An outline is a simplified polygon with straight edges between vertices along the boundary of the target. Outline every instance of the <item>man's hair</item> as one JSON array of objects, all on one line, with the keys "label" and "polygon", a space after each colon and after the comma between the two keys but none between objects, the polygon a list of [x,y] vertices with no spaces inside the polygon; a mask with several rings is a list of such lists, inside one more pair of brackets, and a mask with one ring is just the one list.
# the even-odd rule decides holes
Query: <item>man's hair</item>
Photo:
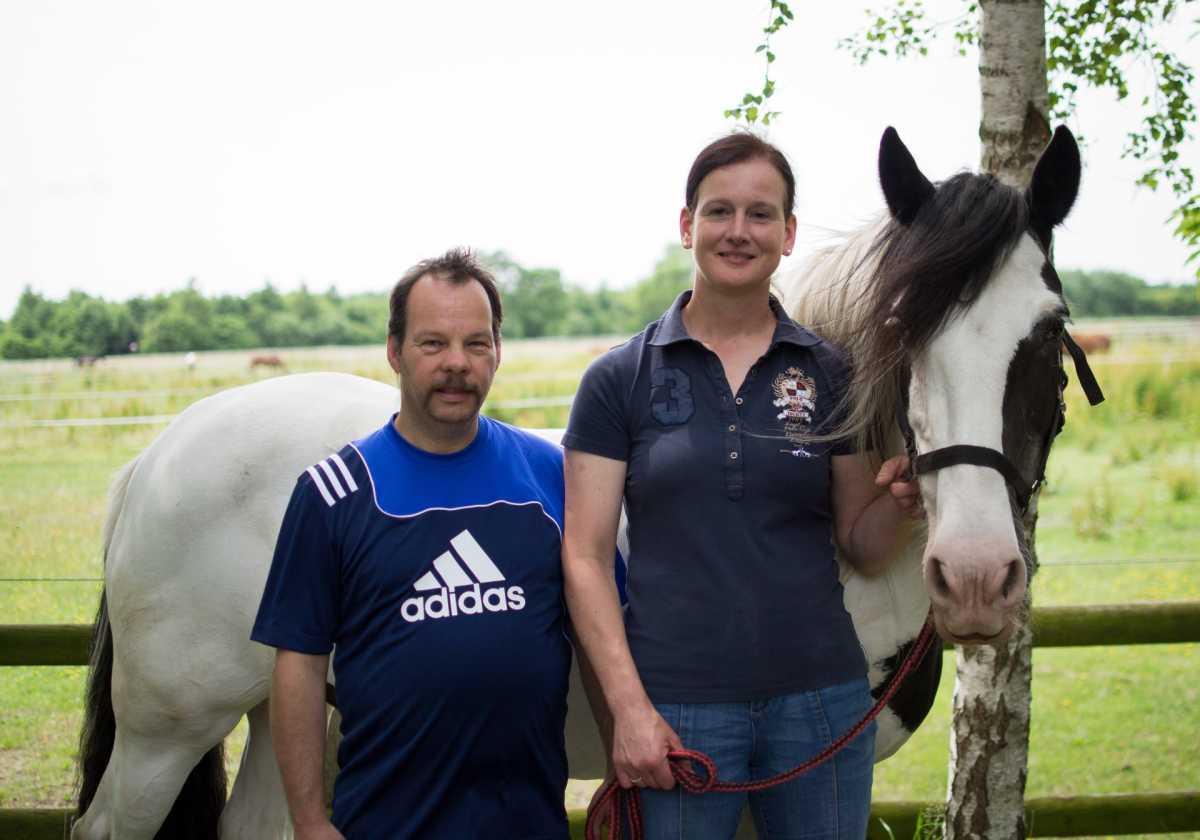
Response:
[{"label": "man's hair", "polygon": [[396,284],[390,296],[390,310],[387,335],[402,341],[405,334],[407,306],[407,300],[412,287],[418,280],[427,275],[432,275],[457,284],[476,281],[483,287],[488,298],[491,310],[493,339],[498,344],[500,340],[502,313],[500,294],[494,276],[465,248],[454,248],[439,257],[424,260],[411,267]]},{"label": "man's hair", "polygon": [[693,214],[696,209],[699,185],[707,175],[716,169],[756,159],[766,160],[777,170],[785,182],[784,213],[786,218],[794,213],[795,178],[785,155],[774,145],[747,131],[736,131],[711,143],[699,153],[693,163],[686,182],[685,205]]}]

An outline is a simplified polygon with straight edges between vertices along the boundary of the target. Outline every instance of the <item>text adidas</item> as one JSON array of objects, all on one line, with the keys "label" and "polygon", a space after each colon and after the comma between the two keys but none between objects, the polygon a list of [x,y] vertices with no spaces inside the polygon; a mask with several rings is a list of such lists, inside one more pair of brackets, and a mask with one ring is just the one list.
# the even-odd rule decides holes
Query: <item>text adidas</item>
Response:
[{"label": "text adidas", "polygon": [[479,583],[460,591],[441,589],[429,596],[408,598],[402,604],[400,613],[407,622],[414,623],[430,618],[437,619],[461,615],[473,615],[488,612],[516,611],[523,609],[526,603],[523,588],[519,586],[489,588],[481,591]]}]

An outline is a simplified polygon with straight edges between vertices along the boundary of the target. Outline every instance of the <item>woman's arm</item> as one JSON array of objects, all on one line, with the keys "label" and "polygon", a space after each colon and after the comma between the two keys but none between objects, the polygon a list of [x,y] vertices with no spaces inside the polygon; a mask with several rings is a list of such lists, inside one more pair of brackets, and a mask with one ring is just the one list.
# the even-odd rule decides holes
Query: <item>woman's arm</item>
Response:
[{"label": "woman's arm", "polygon": [[[665,789],[675,786],[666,758],[668,750],[682,748],[679,739],[653,707],[643,687],[629,649],[613,571],[613,561],[626,472],[625,462],[570,449],[566,450],[564,467],[566,491],[563,560],[566,599],[577,641],[582,646],[612,721],[612,766],[622,787],[637,785]],[[597,715],[598,726],[609,723]]]},{"label": "woman's arm", "polygon": [[913,520],[923,518],[917,482],[900,480],[908,465],[908,458],[904,455],[896,456],[883,463],[878,473],[872,476],[859,455],[833,455],[832,460],[832,478],[831,501],[833,508],[835,535],[839,549],[850,564],[863,575],[874,575],[883,571],[910,538]]}]

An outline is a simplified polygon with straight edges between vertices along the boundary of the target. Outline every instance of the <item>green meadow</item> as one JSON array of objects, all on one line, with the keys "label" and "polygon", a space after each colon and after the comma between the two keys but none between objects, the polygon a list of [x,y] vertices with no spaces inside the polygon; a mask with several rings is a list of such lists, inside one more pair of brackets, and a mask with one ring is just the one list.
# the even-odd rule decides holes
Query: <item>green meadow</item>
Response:
[{"label": "green meadow", "polygon": [[[1113,333],[1113,349],[1092,359],[1108,400],[1098,408],[1088,407],[1071,371],[1066,429],[1055,445],[1040,506],[1037,546],[1041,567],[1032,584],[1036,606],[1200,600],[1200,322],[1178,320],[1152,323],[1133,321],[1084,324],[1078,329]],[[76,368],[69,361],[0,363],[0,623],[83,623],[94,618],[101,572],[100,539],[107,484],[113,472],[150,442],[164,425],[34,426],[32,422],[170,416],[209,393],[275,374],[249,370],[247,352],[200,354],[193,370],[177,355],[105,359],[92,368]],[[1200,789],[1200,764],[1194,757],[1200,738],[1200,645],[1052,649],[1036,651],[1028,796]],[[71,800],[84,668],[0,668],[0,807],[67,807]],[[617,339],[510,341],[489,402],[489,413],[526,427],[562,427],[570,397],[587,362]],[[901,753],[876,768],[877,800],[944,798],[954,654],[948,653],[936,709]],[[322,348],[280,352],[289,371],[338,370],[391,381],[381,348]],[[591,786],[574,782],[568,794],[573,806],[585,804]],[[242,735],[230,738],[232,767]]]}]

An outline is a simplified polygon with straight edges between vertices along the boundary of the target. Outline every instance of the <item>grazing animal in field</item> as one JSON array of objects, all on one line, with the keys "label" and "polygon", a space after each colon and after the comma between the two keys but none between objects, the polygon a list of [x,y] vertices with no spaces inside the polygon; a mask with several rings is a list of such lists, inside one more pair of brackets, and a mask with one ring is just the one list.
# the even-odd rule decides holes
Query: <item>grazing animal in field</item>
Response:
[{"label": "grazing animal in field", "polygon": [[1087,353],[1100,353],[1107,352],[1111,346],[1111,339],[1108,334],[1100,333],[1071,333],[1072,337],[1078,346]]},{"label": "grazing animal in field", "polygon": [[[887,457],[905,445],[896,424],[911,428],[910,449],[934,458],[916,462],[929,528],[884,575],[867,580],[842,567],[846,603],[867,655],[876,693],[912,643],[932,603],[935,625],[946,639],[968,643],[1001,639],[1016,623],[1029,571],[1019,521],[1061,421],[1063,325],[1067,312],[1049,254],[1050,231],[1066,216],[1075,198],[1081,168],[1071,133],[1060,128],[1038,164],[1030,190],[1021,193],[985,175],[961,174],[936,185],[927,180],[893,130],[881,143],[879,172],[890,214],[782,282],[787,307],[805,324],[848,347],[858,367],[847,411],[863,445]],[[104,532],[105,574],[90,681],[79,812],[72,840],[109,838],[210,837],[218,824],[221,838],[277,838],[286,832],[286,804],[271,748],[267,702],[274,652],[248,640],[283,512],[297,475],[373,429],[395,408],[397,390],[377,382],[338,374],[307,374],[277,378],[221,393],[192,405],[115,478]],[[892,755],[925,717],[936,690],[942,655],[936,646],[880,718],[877,757]],[[572,778],[599,778],[606,763],[576,672],[568,699],[567,748]],[[230,799],[222,808],[221,743],[243,714],[249,719],[249,736]]]},{"label": "grazing animal in field", "polygon": [[249,363],[249,369],[254,370],[260,367],[268,368],[281,371],[286,371],[286,365],[281,357],[275,354],[261,354],[251,356]]},{"label": "grazing animal in field", "polygon": [[105,358],[103,355],[82,355],[84,356],[79,356],[74,359],[76,366],[82,368],[88,368],[92,367],[97,363],[101,361]]}]

